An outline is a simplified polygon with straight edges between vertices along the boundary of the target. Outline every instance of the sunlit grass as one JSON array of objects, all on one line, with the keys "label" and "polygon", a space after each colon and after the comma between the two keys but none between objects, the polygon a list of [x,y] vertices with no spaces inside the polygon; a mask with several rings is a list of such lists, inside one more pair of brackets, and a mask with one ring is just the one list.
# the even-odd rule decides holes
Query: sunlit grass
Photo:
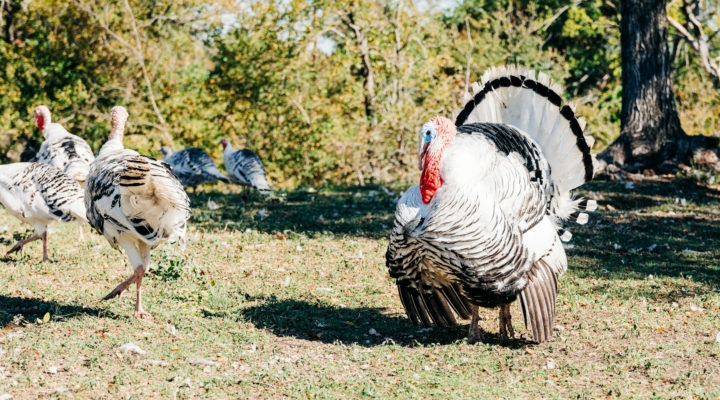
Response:
[{"label": "sunlit grass", "polygon": [[[100,303],[100,299],[131,272],[124,256],[110,248],[103,237],[90,233],[86,242],[78,244],[75,225],[54,225],[49,236],[52,263],[42,263],[39,241],[27,247],[21,255],[5,256],[0,263],[0,352],[0,394],[9,393],[19,399],[47,396],[86,398],[116,398],[369,397],[516,398],[679,397],[710,398],[720,396],[720,344],[714,341],[719,329],[719,191],[683,179],[669,183],[637,182],[629,189],[624,182],[598,182],[586,188],[602,205],[585,227],[574,227],[569,272],[561,278],[555,338],[539,347],[528,342],[518,305],[512,309],[518,338],[504,343],[497,335],[497,310],[481,310],[487,343],[473,346],[465,344],[466,325],[448,329],[421,329],[408,322],[383,262],[398,187],[348,188],[292,192],[271,203],[256,196],[247,204],[223,187],[195,197],[187,251],[168,245],[154,250],[152,275],[144,282],[145,309],[155,317],[151,321],[133,320],[134,288],[123,299]],[[0,243],[4,249],[12,245],[14,233],[24,233],[27,228],[0,209]],[[147,352],[142,355],[122,354],[117,348],[131,341]],[[209,197],[221,207],[213,211],[206,206]]]}]

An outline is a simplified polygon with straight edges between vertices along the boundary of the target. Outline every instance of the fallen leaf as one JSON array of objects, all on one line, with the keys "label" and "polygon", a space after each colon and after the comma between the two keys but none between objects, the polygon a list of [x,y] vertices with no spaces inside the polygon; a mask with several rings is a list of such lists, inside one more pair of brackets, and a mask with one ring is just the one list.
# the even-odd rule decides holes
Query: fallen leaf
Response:
[{"label": "fallen leaf", "polygon": [[50,313],[48,312],[46,312],[42,319],[43,323],[48,323],[50,320]]},{"label": "fallen leaf", "polygon": [[356,325],[351,321],[347,321],[345,322],[347,325],[354,326]]},{"label": "fallen leaf", "polygon": [[310,340],[320,340],[321,338],[319,334],[315,334],[314,332],[308,330],[306,331],[307,335],[312,339]]},{"label": "fallen leaf", "polygon": [[527,353],[528,354],[532,355],[534,354],[534,350],[530,349],[532,348],[526,347],[525,350]]}]

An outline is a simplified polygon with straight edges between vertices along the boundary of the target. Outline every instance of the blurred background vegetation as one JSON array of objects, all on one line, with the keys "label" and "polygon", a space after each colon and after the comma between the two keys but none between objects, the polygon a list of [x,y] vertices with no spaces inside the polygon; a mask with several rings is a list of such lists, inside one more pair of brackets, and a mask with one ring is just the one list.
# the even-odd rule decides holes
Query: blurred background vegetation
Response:
[{"label": "blurred background vegetation", "polygon": [[[424,121],[437,114],[449,116],[458,108],[467,82],[476,81],[487,67],[502,64],[518,64],[544,70],[566,87],[566,96],[577,99],[581,112],[588,120],[588,133],[597,138],[596,152],[618,137],[621,101],[619,19],[619,0],[460,0],[450,1],[374,0],[352,1],[308,0],[71,0],[0,0],[0,162],[19,161],[25,148],[38,148],[43,138],[31,119],[34,105],[49,104],[54,120],[88,141],[98,151],[109,130],[109,109],[117,104],[127,107],[131,115],[125,146],[158,157],[161,145],[202,147],[221,163],[220,139],[228,136],[237,148],[245,146],[257,152],[264,161],[271,182],[280,188],[328,184],[362,184],[415,179],[416,133]],[[675,92],[683,126],[689,134],[715,135],[720,133],[720,96],[692,49],[671,28],[669,47],[674,59]],[[713,55],[718,57],[720,16],[717,0],[704,0],[701,14]],[[668,14],[682,22],[677,2],[668,2]]]}]

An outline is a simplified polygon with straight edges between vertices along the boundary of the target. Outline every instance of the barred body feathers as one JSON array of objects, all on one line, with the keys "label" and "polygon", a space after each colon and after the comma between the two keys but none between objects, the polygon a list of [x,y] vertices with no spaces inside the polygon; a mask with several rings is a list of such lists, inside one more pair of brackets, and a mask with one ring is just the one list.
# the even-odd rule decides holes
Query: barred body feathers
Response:
[{"label": "barred body feathers", "polygon": [[35,112],[35,118],[39,128],[42,130],[45,139],[37,155],[37,161],[41,163],[51,165],[61,170],[66,174],[77,181],[82,186],[84,185],[89,169],[90,164],[94,161],[94,156],[92,150],[86,141],[81,138],[66,131],[64,127],[57,123],[52,123],[49,109],[45,106],[37,106]]},{"label": "barred body feathers", "polygon": [[262,162],[258,156],[250,150],[246,149],[235,151],[227,139],[223,139],[222,143],[224,147],[224,159],[225,165],[230,181],[239,185],[256,188],[262,195],[270,195],[271,191],[267,181],[266,174]]},{"label": "barred body feathers", "polygon": [[35,240],[42,239],[44,243],[43,250],[43,259],[48,260],[46,243],[47,226],[56,221],[66,222],[79,221],[87,222],[82,189],[78,183],[58,169],[52,166],[40,163],[16,163],[0,166],[0,201],[10,214],[33,227],[35,231],[34,236],[18,243],[10,252],[19,251],[25,243]]},{"label": "barred body feathers", "polygon": [[[592,211],[597,204],[585,199],[573,199],[571,190],[593,178],[596,162],[590,151],[591,141],[582,134],[584,122],[577,119],[571,106],[561,106],[561,89],[545,76],[528,70],[502,67],[489,70],[483,75],[482,84],[473,84],[474,96],[467,96],[468,103],[458,114],[454,124],[441,117],[433,118],[422,127],[418,153],[422,174],[420,185],[410,188],[398,203],[395,221],[385,259],[391,276],[396,279],[401,300],[410,319],[416,324],[445,326],[456,324],[456,316],[472,319],[469,341],[480,340],[476,307],[500,307],[500,332],[512,334],[509,305],[519,297],[527,325],[531,328],[536,341],[540,342],[550,339],[554,322],[557,277],[567,269],[567,261],[561,240],[569,240],[570,232],[560,231],[563,220],[572,219],[579,223],[587,223],[587,214],[579,211]],[[427,185],[427,179],[436,179],[441,184]]]},{"label": "barred body feathers", "polygon": [[180,180],[185,188],[200,186],[205,183],[214,183],[218,181],[228,183],[231,181],[220,172],[210,156],[204,150],[197,148],[189,148],[174,152],[164,146],[161,150],[165,162],[170,165],[173,171]]}]

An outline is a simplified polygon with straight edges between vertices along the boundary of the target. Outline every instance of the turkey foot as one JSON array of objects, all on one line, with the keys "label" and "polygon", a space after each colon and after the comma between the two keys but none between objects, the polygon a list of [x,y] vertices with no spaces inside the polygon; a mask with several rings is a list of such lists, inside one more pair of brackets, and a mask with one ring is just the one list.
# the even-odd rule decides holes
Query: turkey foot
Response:
[{"label": "turkey foot", "polygon": [[137,281],[138,277],[138,270],[136,270],[132,276],[120,284],[111,292],[102,299],[103,301],[111,299],[116,297],[120,297],[125,290],[129,287],[129,285]]},{"label": "turkey foot", "polygon": [[[46,233],[42,235],[34,234],[26,239],[22,240],[21,240],[12,247],[6,254],[10,254],[21,251],[24,245],[30,242],[41,239],[44,237],[46,237]],[[47,256],[46,249],[43,260],[43,261],[47,261]]]},{"label": "turkey foot", "polygon": [[483,343],[484,338],[480,329],[479,324],[479,319],[478,307],[472,304],[471,309],[471,316],[472,314],[471,320],[467,342],[470,344]]},{"label": "turkey foot", "polygon": [[512,318],[510,312],[510,303],[501,306],[499,312],[500,334],[503,339],[507,340],[510,338],[514,338],[514,329],[512,325]]}]

